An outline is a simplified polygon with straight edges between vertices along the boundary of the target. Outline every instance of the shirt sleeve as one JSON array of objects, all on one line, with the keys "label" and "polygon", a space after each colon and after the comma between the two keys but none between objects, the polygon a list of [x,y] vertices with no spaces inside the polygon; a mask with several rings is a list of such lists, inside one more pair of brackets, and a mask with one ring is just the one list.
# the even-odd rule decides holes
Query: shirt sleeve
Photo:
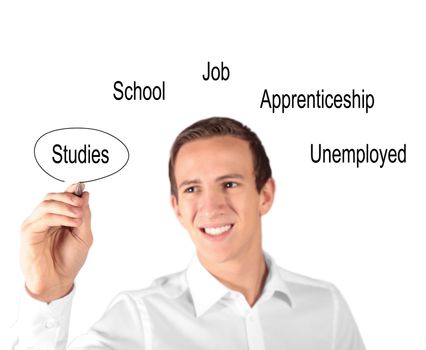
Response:
[{"label": "shirt sleeve", "polygon": [[141,305],[142,300],[137,300],[128,293],[123,292],[116,296],[112,301],[102,317],[95,323],[87,333],[78,337],[69,344],[68,350],[108,350],[116,349],[137,350],[143,350],[151,347],[147,343],[149,337],[145,337],[144,322],[148,322],[146,318],[141,315],[144,309]]},{"label": "shirt sleeve", "polygon": [[17,335],[11,350],[110,350],[114,349],[139,350],[147,349],[142,322],[141,307],[142,301],[138,301],[129,294],[124,292],[115,297],[100,320],[95,323],[88,332],[78,337],[67,345],[72,301],[75,291],[75,287],[68,295],[49,304],[34,299],[26,293],[22,295],[18,317],[15,327]]},{"label": "shirt sleeve", "polygon": [[364,344],[357,326],[349,307],[340,292],[334,287],[334,304],[335,310],[334,315],[334,335],[333,350],[365,350],[365,346]]},{"label": "shirt sleeve", "polygon": [[75,286],[72,291],[67,295],[50,303],[39,301],[33,298],[24,290],[21,295],[17,322],[15,323],[14,330],[17,336],[14,344],[12,350],[34,349],[59,350],[65,349],[67,341],[72,301],[75,291]]}]

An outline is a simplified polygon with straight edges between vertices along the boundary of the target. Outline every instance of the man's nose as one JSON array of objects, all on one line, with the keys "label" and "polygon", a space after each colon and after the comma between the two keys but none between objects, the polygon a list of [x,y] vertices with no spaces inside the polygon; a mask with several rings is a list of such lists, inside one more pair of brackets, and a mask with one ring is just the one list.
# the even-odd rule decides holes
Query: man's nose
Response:
[{"label": "man's nose", "polygon": [[226,199],[224,194],[219,191],[215,190],[207,190],[203,192],[203,193],[200,199],[199,214],[207,218],[211,219],[224,214],[227,204]]}]

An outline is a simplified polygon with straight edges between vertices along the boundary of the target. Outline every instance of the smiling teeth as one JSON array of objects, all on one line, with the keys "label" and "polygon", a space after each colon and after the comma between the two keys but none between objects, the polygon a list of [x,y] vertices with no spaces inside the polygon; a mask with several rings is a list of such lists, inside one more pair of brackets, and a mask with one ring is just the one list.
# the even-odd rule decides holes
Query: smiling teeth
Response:
[{"label": "smiling teeth", "polygon": [[204,228],[204,232],[211,235],[219,235],[227,231],[231,228],[231,226],[230,224],[219,227],[216,227]]}]

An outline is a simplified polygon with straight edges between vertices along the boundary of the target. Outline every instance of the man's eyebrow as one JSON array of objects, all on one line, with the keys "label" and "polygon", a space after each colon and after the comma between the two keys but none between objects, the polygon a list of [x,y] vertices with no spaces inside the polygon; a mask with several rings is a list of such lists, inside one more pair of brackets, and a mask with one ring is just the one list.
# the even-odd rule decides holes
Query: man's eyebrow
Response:
[{"label": "man's eyebrow", "polygon": [[230,173],[232,174],[228,174],[220,176],[215,180],[218,182],[228,179],[239,179],[244,180],[244,176],[240,174],[236,173]]},{"label": "man's eyebrow", "polygon": [[186,180],[179,184],[181,185],[178,186],[179,190],[181,187],[192,185],[199,184],[202,182],[198,179],[192,179],[190,180]]}]

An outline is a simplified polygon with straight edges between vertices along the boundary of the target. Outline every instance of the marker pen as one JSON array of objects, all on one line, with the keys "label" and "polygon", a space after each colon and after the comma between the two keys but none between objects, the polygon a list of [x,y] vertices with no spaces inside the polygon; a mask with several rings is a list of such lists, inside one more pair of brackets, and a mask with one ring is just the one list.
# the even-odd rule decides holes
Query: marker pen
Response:
[{"label": "marker pen", "polygon": [[84,184],[80,182],[78,182],[75,190],[74,193],[76,196],[81,197],[84,190]]}]

